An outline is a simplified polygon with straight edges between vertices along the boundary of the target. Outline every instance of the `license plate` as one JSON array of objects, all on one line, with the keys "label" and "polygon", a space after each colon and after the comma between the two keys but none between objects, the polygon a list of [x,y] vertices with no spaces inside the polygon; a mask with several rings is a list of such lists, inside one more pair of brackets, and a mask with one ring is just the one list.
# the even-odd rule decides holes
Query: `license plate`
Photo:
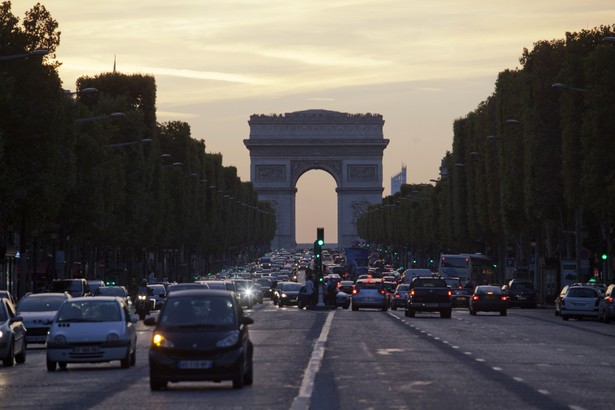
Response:
[{"label": "license plate", "polygon": [[458,300],[462,301],[466,300],[466,297],[458,297]]},{"label": "license plate", "polygon": [[518,296],[518,300],[525,300],[528,299],[524,296]]},{"label": "license plate", "polygon": [[182,361],[178,361],[178,367],[181,369],[208,369],[212,368],[212,361],[208,360],[186,360]]},{"label": "license plate", "polygon": [[428,303],[424,305],[428,308],[431,308],[438,307],[438,304],[436,303]]},{"label": "license plate", "polygon": [[90,353],[98,353],[101,349],[97,346],[77,346],[73,348],[73,353],[83,354]]}]

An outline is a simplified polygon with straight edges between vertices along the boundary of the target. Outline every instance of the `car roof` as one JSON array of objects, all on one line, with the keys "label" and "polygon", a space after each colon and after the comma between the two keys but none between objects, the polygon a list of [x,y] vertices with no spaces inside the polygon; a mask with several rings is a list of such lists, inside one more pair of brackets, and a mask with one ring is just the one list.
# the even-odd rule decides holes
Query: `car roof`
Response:
[{"label": "car roof", "polygon": [[191,296],[200,296],[204,295],[213,296],[227,295],[232,298],[233,293],[230,291],[223,291],[215,289],[206,289],[194,289],[178,290],[170,293],[166,300],[173,298]]}]

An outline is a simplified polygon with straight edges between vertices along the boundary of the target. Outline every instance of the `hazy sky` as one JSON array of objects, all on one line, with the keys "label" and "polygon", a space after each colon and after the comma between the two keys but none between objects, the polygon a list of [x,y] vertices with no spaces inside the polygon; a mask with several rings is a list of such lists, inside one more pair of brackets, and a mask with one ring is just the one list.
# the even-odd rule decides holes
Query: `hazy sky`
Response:
[{"label": "hazy sky", "polygon": [[[58,22],[62,40],[57,52],[64,88],[73,89],[77,77],[111,71],[116,54],[118,72],[151,74],[156,77],[158,121],[182,120],[190,123],[193,137],[205,140],[207,152],[222,152],[225,166],[236,166],[242,180],[250,180],[250,156],[242,141],[249,136],[248,120],[251,114],[283,113],[309,109],[324,109],[352,113],[382,113],[385,137],[391,141],[384,153],[384,195],[390,195],[390,177],[399,172],[403,162],[408,166],[408,183],[422,183],[437,178],[441,158],[452,148],[452,122],[472,111],[494,91],[495,78],[500,71],[517,68],[524,47],[531,49],[535,41],[563,38],[567,32],[615,23],[615,0],[519,0],[512,2],[485,0],[268,0],[116,0],[94,1],[70,0],[40,0]],[[297,242],[313,242],[317,225],[325,227],[325,236],[331,243],[337,237],[337,208],[334,179],[322,171],[310,171],[299,180],[297,199]],[[13,13],[21,18],[36,0],[13,0]]]}]

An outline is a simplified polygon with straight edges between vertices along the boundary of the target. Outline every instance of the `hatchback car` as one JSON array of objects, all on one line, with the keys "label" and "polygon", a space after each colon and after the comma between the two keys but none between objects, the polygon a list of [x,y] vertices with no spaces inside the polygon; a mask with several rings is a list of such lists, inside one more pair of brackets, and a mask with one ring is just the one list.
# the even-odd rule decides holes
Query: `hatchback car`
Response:
[{"label": "hatchback car", "polygon": [[567,320],[570,318],[582,319],[584,317],[598,317],[598,308],[601,296],[598,290],[592,286],[578,285],[579,286],[573,285],[568,288],[568,290],[561,301],[560,314],[563,320]]},{"label": "hatchback car", "polygon": [[298,305],[298,296],[301,289],[303,285],[299,283],[293,282],[283,282],[279,283],[276,289],[278,290],[277,295],[277,303],[280,308],[286,305]]},{"label": "hatchback car", "polygon": [[506,285],[502,289],[508,293],[510,307],[517,306],[523,308],[537,308],[537,297],[535,288],[532,282],[527,280],[513,279]]},{"label": "hatchback car", "polygon": [[97,288],[94,292],[92,296],[116,296],[122,298],[126,303],[130,311],[132,307],[132,301],[130,296],[128,292],[124,286],[105,286]]},{"label": "hatchback car", "polygon": [[386,292],[382,281],[378,279],[362,279],[357,281],[351,297],[352,303],[352,310],[356,311],[360,308],[377,308],[386,311],[388,307]]},{"label": "hatchback car", "polygon": [[22,321],[22,317],[17,315],[13,303],[7,298],[0,298],[0,358],[3,362],[3,366],[8,367],[12,366],[16,362],[20,364],[24,363],[26,359],[26,329]]},{"label": "hatchback car", "polygon": [[150,386],[151,390],[158,390],[167,386],[168,382],[195,381],[207,381],[220,382],[224,380],[232,380],[233,388],[239,388],[253,383],[253,345],[250,339],[248,325],[253,324],[253,319],[244,315],[239,303],[231,292],[210,290],[184,290],[170,294],[158,318],[150,317],[145,320],[145,325],[155,325],[149,352]]},{"label": "hatchback car", "polygon": [[21,298],[16,307],[17,315],[22,317],[26,330],[26,339],[27,343],[37,343],[44,344],[47,339],[47,335],[52,321],[63,302],[72,297],[67,293],[42,293],[40,294],[27,294]]},{"label": "hatchback car", "polygon": [[47,371],[55,371],[57,364],[61,368],[66,368],[67,363],[98,363],[119,360],[123,369],[128,368],[136,363],[137,336],[134,324],[138,321],[138,316],[131,316],[125,301],[118,297],[93,297],[73,298],[63,303],[51,325],[47,341]]},{"label": "hatchback car", "polygon": [[501,316],[507,316],[508,300],[508,295],[504,292],[500,286],[480,285],[475,288],[469,302],[469,311],[471,315],[476,315],[478,311],[489,312],[499,312]]},{"label": "hatchback car", "polygon": [[615,317],[615,305],[614,301],[615,295],[615,284],[609,285],[599,303],[598,312],[598,316],[599,320],[605,323],[610,323]]},{"label": "hatchback car", "polygon": [[399,284],[396,288],[392,295],[390,297],[390,308],[393,310],[397,310],[397,308],[405,308],[406,294],[408,291],[410,284]]},{"label": "hatchback car", "polygon": [[77,278],[74,279],[57,279],[52,281],[50,291],[53,292],[59,292],[57,293],[67,292],[74,297],[79,297],[86,296],[90,293],[87,279]]}]

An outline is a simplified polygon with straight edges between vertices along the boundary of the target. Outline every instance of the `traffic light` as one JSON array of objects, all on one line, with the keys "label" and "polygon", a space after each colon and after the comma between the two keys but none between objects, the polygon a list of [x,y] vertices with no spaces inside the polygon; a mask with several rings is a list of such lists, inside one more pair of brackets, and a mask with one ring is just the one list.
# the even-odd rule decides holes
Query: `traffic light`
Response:
[{"label": "traffic light", "polygon": [[314,269],[320,280],[322,273],[322,251],[324,243],[324,228],[317,228],[317,238],[314,244]]},{"label": "traffic light", "polygon": [[606,261],[608,258],[608,254],[605,252],[604,251],[601,255],[601,259],[604,261]]}]

